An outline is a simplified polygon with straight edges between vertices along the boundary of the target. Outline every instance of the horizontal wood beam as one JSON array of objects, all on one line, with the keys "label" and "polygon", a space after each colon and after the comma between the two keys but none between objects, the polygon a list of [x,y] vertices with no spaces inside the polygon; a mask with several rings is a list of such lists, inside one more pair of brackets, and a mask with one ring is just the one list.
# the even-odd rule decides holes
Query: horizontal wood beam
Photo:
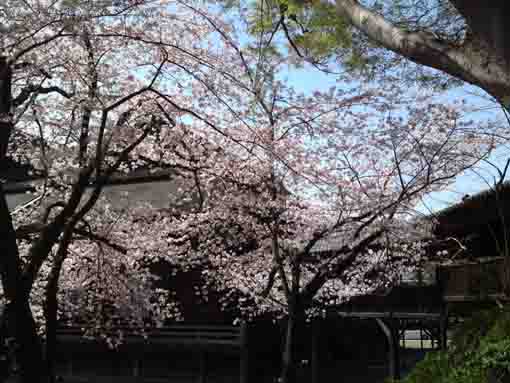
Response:
[{"label": "horizontal wood beam", "polygon": [[455,303],[456,302],[477,302],[501,300],[505,301],[509,299],[502,293],[500,294],[489,294],[483,295],[485,294],[475,295],[444,295],[443,298],[445,302]]},{"label": "horizontal wood beam", "polygon": [[441,313],[439,312],[435,313],[435,312],[422,313],[418,312],[365,312],[357,311],[359,312],[351,311],[339,311],[335,312],[340,316],[347,317],[353,317],[362,319],[365,318],[384,318],[407,319],[441,319]]}]

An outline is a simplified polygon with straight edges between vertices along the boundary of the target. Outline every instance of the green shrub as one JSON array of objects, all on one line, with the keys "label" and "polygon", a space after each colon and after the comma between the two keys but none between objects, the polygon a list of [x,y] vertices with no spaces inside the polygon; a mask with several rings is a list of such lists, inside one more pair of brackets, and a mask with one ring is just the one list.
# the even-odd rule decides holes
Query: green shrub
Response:
[{"label": "green shrub", "polygon": [[463,324],[453,337],[448,351],[429,352],[424,359],[415,366],[408,376],[403,379],[400,383],[503,383],[510,382],[510,311],[506,309],[483,310],[475,314]]}]

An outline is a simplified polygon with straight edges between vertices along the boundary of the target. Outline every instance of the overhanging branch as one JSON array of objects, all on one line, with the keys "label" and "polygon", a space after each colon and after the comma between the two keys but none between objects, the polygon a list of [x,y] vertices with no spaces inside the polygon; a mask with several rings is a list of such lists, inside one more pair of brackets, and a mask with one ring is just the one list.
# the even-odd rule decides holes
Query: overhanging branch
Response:
[{"label": "overhanging branch", "polygon": [[18,96],[14,98],[12,102],[14,107],[20,106],[30,98],[32,94],[46,94],[55,93],[60,95],[68,99],[72,98],[73,94],[72,94],[57,86],[46,87],[34,85],[30,85],[21,90]]}]

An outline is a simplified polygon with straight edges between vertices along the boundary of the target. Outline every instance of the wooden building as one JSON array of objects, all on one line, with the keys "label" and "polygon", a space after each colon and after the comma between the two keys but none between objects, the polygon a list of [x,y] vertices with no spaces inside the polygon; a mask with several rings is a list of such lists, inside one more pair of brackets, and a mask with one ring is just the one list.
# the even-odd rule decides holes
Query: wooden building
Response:
[{"label": "wooden building", "polygon": [[[439,263],[438,276],[443,289],[443,295],[445,302],[450,303],[452,307],[462,307],[461,302],[474,303],[493,302],[497,300],[507,300],[510,292],[510,183],[506,182],[471,197],[467,197],[460,203],[441,211],[433,217],[436,222],[435,234],[438,240],[449,244],[450,251],[448,257]],[[458,245],[462,243],[463,249]]]}]

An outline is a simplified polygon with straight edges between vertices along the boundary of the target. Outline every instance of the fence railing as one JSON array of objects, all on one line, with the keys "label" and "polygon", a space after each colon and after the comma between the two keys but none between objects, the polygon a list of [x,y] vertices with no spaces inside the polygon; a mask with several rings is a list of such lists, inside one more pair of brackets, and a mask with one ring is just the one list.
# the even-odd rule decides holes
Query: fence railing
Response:
[{"label": "fence railing", "polygon": [[443,293],[445,301],[453,302],[460,301],[474,301],[492,299],[504,296],[504,274],[505,266],[503,257],[499,257],[482,261],[444,266],[440,267],[440,277],[443,287]]},{"label": "fence railing", "polygon": [[[123,331],[124,344],[128,346],[134,346],[129,353],[125,354],[126,358],[124,365],[132,367],[121,375],[124,382],[130,379],[141,379],[148,382],[167,381],[171,377],[163,378],[147,376],[147,370],[143,367],[144,351],[159,352],[163,359],[168,356],[164,349],[171,345],[181,346],[188,345],[190,349],[195,349],[199,357],[198,365],[192,370],[195,382],[205,383],[208,375],[208,357],[216,351],[216,347],[210,348],[206,346],[224,346],[235,349],[239,357],[239,382],[244,383],[248,382],[248,358],[247,327],[244,322],[240,326],[179,324],[146,330],[144,336],[127,328],[121,328],[115,329]],[[73,355],[71,344],[80,344],[87,341],[83,336],[85,331],[78,327],[62,327],[57,330],[57,338],[61,352],[68,352],[63,368],[63,375],[71,381],[78,379],[85,381],[90,374],[95,376],[96,381],[100,382],[102,378],[111,379],[100,374],[92,361],[102,357],[101,351],[91,359],[79,353]],[[85,358],[89,360],[90,365],[85,369],[76,367],[76,363]],[[143,343],[150,347],[137,347]],[[161,345],[155,349],[150,345]]]},{"label": "fence railing", "polygon": [[[179,324],[146,330],[143,336],[127,328],[118,328],[123,332],[126,343],[139,342],[147,342],[159,344],[211,344],[241,346],[243,342],[244,334],[244,326],[214,325],[200,325]],[[83,337],[83,329],[76,327],[62,327],[57,330],[57,338],[61,341],[71,341]]]}]

